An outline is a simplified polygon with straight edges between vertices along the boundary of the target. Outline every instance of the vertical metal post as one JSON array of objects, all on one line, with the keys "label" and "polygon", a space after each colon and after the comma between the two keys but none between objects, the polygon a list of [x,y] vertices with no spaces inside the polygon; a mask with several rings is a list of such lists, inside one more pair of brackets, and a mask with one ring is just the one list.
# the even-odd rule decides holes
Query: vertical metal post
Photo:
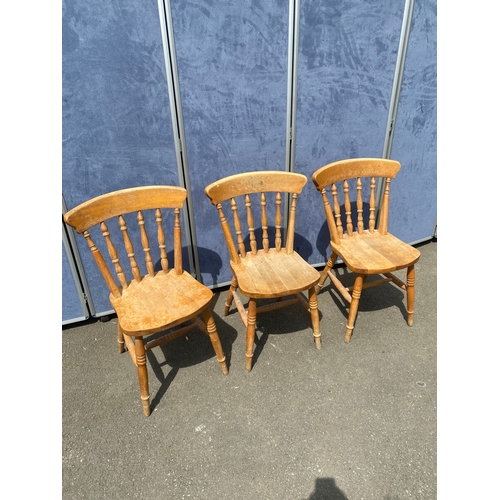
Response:
[{"label": "vertical metal post", "polygon": [[294,172],[296,135],[296,113],[297,97],[298,63],[299,27],[300,0],[290,0],[289,5],[289,29],[288,52],[288,73],[287,96],[287,112],[286,135],[286,171]]},{"label": "vertical metal post", "polygon": [[194,212],[190,182],[184,128],[176,56],[173,27],[170,4],[170,0],[158,0],[159,15],[165,62],[172,121],[179,178],[181,184],[187,191],[187,197],[183,212],[185,229],[184,231],[188,247],[188,255],[191,272],[197,279],[201,277],[194,219]]},{"label": "vertical metal post", "polygon": [[[66,226],[64,222],[62,224],[62,237],[66,252],[68,256],[69,263],[78,293],[80,302],[84,311],[88,310],[89,314],[94,317],[96,316],[96,311],[91,296],[90,291],[83,267],[75,238],[74,231],[72,228]],[[62,199],[62,215],[66,214],[67,208],[63,194]],[[115,311],[109,311],[104,314],[108,314]]]},{"label": "vertical metal post", "polygon": [[[294,172],[295,162],[296,130],[297,85],[298,75],[298,56],[299,36],[300,0],[289,0],[289,25],[288,48],[288,71],[287,94],[286,141],[285,139],[286,147],[285,172]],[[290,207],[290,196],[287,194],[284,205],[284,228],[286,229],[288,222],[288,214]]]},{"label": "vertical metal post", "polygon": [[[414,5],[414,0],[406,0],[403,18],[399,45],[395,70],[391,98],[388,115],[385,138],[382,155],[382,158],[390,158],[399,102],[405,63],[411,27]],[[385,181],[379,184],[377,188],[376,200],[377,212],[377,224],[378,220],[382,196],[385,186]]]}]

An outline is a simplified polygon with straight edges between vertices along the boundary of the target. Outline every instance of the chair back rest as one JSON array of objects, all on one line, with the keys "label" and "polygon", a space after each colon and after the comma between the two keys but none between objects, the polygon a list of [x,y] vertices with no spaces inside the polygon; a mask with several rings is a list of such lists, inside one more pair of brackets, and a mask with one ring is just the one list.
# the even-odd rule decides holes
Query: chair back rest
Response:
[{"label": "chair back rest", "polygon": [[[356,219],[356,228],[358,233],[365,231],[373,232],[377,229],[380,234],[387,234],[390,184],[401,167],[400,163],[394,160],[373,158],[360,158],[337,161],[329,164],[319,169],[313,174],[312,179],[317,189],[322,195],[325,212],[331,238],[338,245],[344,237],[351,237],[354,233],[353,215]],[[383,191],[378,228],[376,228],[376,191],[378,183],[383,183]],[[344,211],[341,211],[340,191],[343,191]],[[353,214],[352,205],[355,205],[356,215]]]},{"label": "chair back rest", "polygon": [[[173,239],[174,269],[177,274],[182,274],[182,248],[180,218],[180,212],[187,195],[185,188],[174,186],[144,186],[111,192],[94,198],[68,211],[64,216],[64,221],[85,237],[96,262],[113,296],[120,297],[122,290],[126,289],[132,279],[138,282],[142,279],[131,237],[127,226],[133,219],[124,217],[130,213],[135,212],[147,273],[153,278],[155,271],[145,219],[150,216],[150,224],[156,227],[157,238],[162,272],[169,272],[169,265],[167,254],[167,240],[163,226],[164,217],[160,209],[173,209]],[[105,242],[119,285],[116,281],[96,243],[99,232],[96,228],[95,235],[91,237],[90,229],[98,224],[100,228],[102,245]],[[129,281],[120,261],[119,252],[123,247],[129,260],[131,276]],[[111,225],[115,228],[117,234],[121,232],[122,236],[112,240],[111,235]]]},{"label": "chair back rest", "polygon": [[[293,253],[297,198],[307,181],[307,177],[301,174],[279,171],[255,171],[230,176],[215,182],[205,188],[205,193],[217,209],[231,260],[236,263],[249,252],[256,254],[259,247],[266,253],[271,248],[282,249],[282,235],[283,223],[282,206],[285,201],[282,193],[289,193],[291,197],[285,247],[286,253]],[[274,245],[269,239],[268,215],[273,215],[273,210],[269,210],[268,204],[274,202],[274,228],[275,232]],[[224,211],[224,206],[232,211],[236,244]],[[261,241],[257,241],[258,233],[255,228],[254,220],[260,220],[262,232]],[[244,235],[249,237],[248,246],[245,245]],[[260,212],[255,218],[255,212]],[[268,193],[274,193],[274,197]],[[238,208],[238,197],[240,204]]]}]

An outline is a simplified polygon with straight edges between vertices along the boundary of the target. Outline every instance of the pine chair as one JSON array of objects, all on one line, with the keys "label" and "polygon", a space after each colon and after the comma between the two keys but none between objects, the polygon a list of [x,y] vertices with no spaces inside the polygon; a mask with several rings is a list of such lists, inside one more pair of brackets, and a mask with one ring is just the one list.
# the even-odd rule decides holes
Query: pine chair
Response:
[{"label": "pine chair", "polygon": [[[146,351],[184,335],[196,327],[209,336],[224,376],[228,373],[224,354],[210,309],[213,293],[183,269],[182,260],[180,212],[187,195],[185,188],[173,186],[148,186],[120,190],[96,197],[72,209],[65,214],[64,221],[84,236],[111,293],[109,299],[118,319],[118,352],[123,353],[126,347],[137,369],[144,416],[150,416],[150,400],[146,359]],[[138,228],[137,233],[142,245],[145,257],[145,275],[141,276],[127,222],[127,213],[136,212]],[[156,272],[145,224],[149,215],[151,227],[156,227],[161,269]],[[169,240],[164,230],[164,216],[161,209],[173,220],[173,267],[169,267],[166,244]],[[101,242],[106,245],[112,265],[108,266],[105,259],[94,242],[100,234],[95,228],[96,237],[92,236],[89,229],[100,224]],[[119,258],[123,248],[130,263],[131,279],[127,278]],[[110,235],[112,225],[120,236],[123,246],[115,246]],[[168,332],[147,342],[143,337],[159,332]],[[118,284],[109,268],[114,267]],[[198,316],[203,314],[203,322]]]},{"label": "pine chair", "polygon": [[[316,349],[321,349],[321,339],[318,307],[315,287],[320,277],[319,272],[306,262],[294,249],[294,240],[297,198],[308,179],[302,174],[274,171],[256,171],[229,176],[213,183],[205,188],[205,193],[218,211],[223,232],[230,255],[230,265],[233,275],[225,306],[224,315],[227,315],[234,299],[237,310],[246,328],[246,371],[250,372],[252,368],[256,320],[257,314],[298,303],[310,312]],[[286,193],[290,193],[291,199],[286,237],[286,242],[282,243],[282,206],[285,202]],[[272,202],[273,195],[267,193],[275,193],[274,227],[268,227],[268,202]],[[236,243],[223,210],[223,204],[233,218]],[[261,228],[256,230],[254,223],[254,211],[260,212]],[[257,308],[257,299],[278,299],[261,305]],[[243,305],[237,290],[249,299],[247,305]],[[301,294],[308,290],[308,300]],[[273,245],[271,234],[274,230],[275,236]],[[240,219],[239,210],[246,212]],[[246,219],[246,231],[242,222]],[[240,210],[237,205],[237,198],[240,203]],[[289,296],[288,300],[281,299]]]},{"label": "pine chair", "polygon": [[[345,301],[350,304],[344,342],[349,343],[353,331],[362,290],[368,288],[392,282],[407,293],[407,325],[413,326],[414,305],[415,263],[419,260],[420,252],[388,232],[389,198],[390,185],[402,165],[398,162],[393,160],[373,158],[360,158],[333,162],[317,170],[311,177],[317,189],[321,192],[330,236],[330,246],[332,253],[323,271],[317,286],[318,294],[328,276]],[[354,287],[345,287],[332,270],[338,256],[355,275]],[[377,183],[381,183],[383,191],[378,226],[376,228],[376,195]],[[407,268],[406,284],[391,272]],[[379,275],[375,281],[367,281],[368,275]],[[342,208],[340,191],[344,192]],[[333,211],[330,203],[329,199],[333,199]]]}]

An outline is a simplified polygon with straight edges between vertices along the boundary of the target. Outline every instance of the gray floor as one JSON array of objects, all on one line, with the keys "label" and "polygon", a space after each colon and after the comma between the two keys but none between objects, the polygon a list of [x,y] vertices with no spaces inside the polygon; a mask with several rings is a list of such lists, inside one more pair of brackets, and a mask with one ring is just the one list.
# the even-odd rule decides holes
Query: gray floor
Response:
[{"label": "gray floor", "polygon": [[142,415],[136,372],[128,354],[118,355],[116,344],[116,319],[72,326],[62,331],[62,499],[181,499],[380,500],[433,499],[437,497],[436,456],[436,417],[437,241],[420,244],[421,258],[416,267],[416,299],[414,327],[406,326],[403,293],[392,285],[364,290],[352,342],[344,344],[345,310],[328,283],[318,298],[321,316],[322,350],[315,350],[308,314],[299,305],[263,314],[258,319],[258,341],[253,372],[245,373],[245,330],[234,308],[228,317],[221,316],[226,293],[215,294],[214,316],[229,364],[229,376],[223,376],[206,337],[198,331],[150,352],[148,359],[153,412],[149,418]]}]

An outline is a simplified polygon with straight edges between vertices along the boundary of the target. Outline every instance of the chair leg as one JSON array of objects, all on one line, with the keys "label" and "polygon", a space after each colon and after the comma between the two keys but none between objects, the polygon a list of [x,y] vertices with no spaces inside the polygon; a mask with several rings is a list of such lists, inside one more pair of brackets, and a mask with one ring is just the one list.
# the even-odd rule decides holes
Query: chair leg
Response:
[{"label": "chair leg", "polygon": [[246,371],[249,372],[252,370],[252,366],[254,345],[255,335],[256,313],[256,299],[250,297],[248,305],[247,321],[246,338]]},{"label": "chair leg", "polygon": [[148,383],[148,375],[146,363],[146,356],[145,351],[144,342],[142,337],[135,337],[135,357],[137,365],[138,376],[141,395],[141,399],[143,408],[144,416],[150,416],[150,399]]},{"label": "chair leg", "polygon": [[117,336],[118,346],[118,353],[121,354],[125,352],[125,346],[124,335],[119,322],[118,320],[118,332]]},{"label": "chair leg", "polygon": [[352,335],[357,314],[359,305],[359,302],[363,286],[367,276],[358,274],[356,277],[352,293],[352,299],[350,304],[347,323],[346,327],[345,338],[345,342],[348,344]]},{"label": "chair leg", "polygon": [[336,255],[332,253],[326,264],[324,269],[321,274],[320,280],[319,281],[315,288],[316,288],[316,293],[320,293],[320,291],[323,286],[326,279],[328,275],[328,273],[333,267],[335,261],[336,261],[337,257]]},{"label": "chair leg", "polygon": [[414,304],[414,295],[415,291],[414,287],[415,283],[415,269],[413,264],[407,268],[407,322],[408,326],[413,326]]},{"label": "chair leg", "polygon": [[224,375],[228,375],[228,369],[226,363],[226,359],[221,346],[220,340],[213,317],[209,309],[208,308],[203,311],[205,323],[207,327],[207,331],[209,336],[218,361]]},{"label": "chair leg", "polygon": [[316,347],[319,351],[321,348],[321,341],[320,324],[318,307],[317,296],[315,285],[308,290],[309,298],[309,304],[311,319],[312,320],[313,334]]},{"label": "chair leg", "polygon": [[238,286],[238,281],[237,283],[236,277],[233,276],[229,290],[227,296],[225,304],[224,312],[224,316],[227,316],[228,314],[233,301],[233,293],[237,290]]}]

